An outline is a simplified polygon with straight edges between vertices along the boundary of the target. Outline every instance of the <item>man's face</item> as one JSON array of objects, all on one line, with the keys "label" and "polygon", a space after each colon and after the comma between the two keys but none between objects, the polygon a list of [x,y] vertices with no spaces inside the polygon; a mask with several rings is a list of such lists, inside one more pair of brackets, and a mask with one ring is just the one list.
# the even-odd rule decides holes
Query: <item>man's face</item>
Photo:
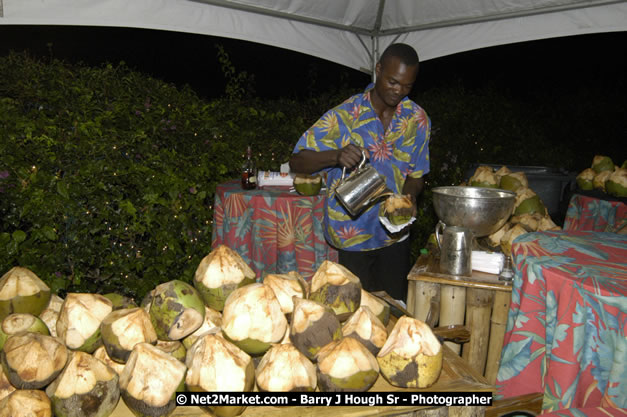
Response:
[{"label": "man's face", "polygon": [[395,57],[390,57],[383,63],[378,63],[376,67],[376,80],[374,90],[381,100],[389,107],[396,107],[401,100],[408,95],[412,88],[417,76],[418,70],[418,65],[408,66],[401,62],[399,58]]}]

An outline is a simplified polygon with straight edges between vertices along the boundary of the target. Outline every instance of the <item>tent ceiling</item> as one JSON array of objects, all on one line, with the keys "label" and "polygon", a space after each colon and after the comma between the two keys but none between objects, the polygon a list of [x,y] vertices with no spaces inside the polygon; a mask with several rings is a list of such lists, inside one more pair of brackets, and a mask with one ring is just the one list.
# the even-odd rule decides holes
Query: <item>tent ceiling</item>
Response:
[{"label": "tent ceiling", "polygon": [[562,36],[627,30],[627,0],[619,0],[354,0],[58,0],[0,0],[0,24],[19,25],[78,25],[146,28],[220,36],[262,43],[315,56],[364,71],[369,72],[380,51],[392,42],[405,42],[413,45],[423,60],[484,47]]}]

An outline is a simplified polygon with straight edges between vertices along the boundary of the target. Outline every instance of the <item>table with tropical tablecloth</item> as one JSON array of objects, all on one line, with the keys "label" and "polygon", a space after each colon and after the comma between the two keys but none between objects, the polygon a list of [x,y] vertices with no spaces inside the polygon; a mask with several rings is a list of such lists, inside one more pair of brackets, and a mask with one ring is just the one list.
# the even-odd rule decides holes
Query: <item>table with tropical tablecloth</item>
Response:
[{"label": "table with tropical tablecloth", "polygon": [[543,392],[543,412],[568,409],[598,408],[607,415],[624,415],[624,410],[618,410],[627,406],[627,236],[613,233],[570,230],[529,233],[518,237],[512,246],[512,261],[515,271],[509,315],[499,371],[496,383],[500,397],[511,397],[536,392]]}]

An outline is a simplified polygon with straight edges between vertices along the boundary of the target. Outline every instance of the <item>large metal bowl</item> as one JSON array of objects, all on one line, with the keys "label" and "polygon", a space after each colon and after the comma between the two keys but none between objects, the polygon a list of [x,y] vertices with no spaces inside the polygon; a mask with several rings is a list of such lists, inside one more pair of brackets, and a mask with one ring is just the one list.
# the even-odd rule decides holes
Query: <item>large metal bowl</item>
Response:
[{"label": "large metal bowl", "polygon": [[474,232],[475,237],[487,236],[493,233],[503,226],[510,216],[514,208],[516,196],[514,192],[499,189],[459,186],[433,187],[433,203],[435,211],[439,219],[448,226],[458,226],[468,228]]}]

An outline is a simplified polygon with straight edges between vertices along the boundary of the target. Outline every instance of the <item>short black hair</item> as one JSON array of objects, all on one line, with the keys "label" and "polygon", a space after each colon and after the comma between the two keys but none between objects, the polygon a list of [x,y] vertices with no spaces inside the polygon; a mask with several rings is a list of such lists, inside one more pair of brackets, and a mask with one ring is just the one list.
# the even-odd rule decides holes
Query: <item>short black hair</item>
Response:
[{"label": "short black hair", "polygon": [[391,57],[395,57],[399,58],[402,63],[408,66],[413,66],[419,64],[419,58],[417,53],[413,47],[409,45],[402,43],[395,43],[388,46],[385,50],[380,57],[379,62],[383,66],[384,61]]}]

